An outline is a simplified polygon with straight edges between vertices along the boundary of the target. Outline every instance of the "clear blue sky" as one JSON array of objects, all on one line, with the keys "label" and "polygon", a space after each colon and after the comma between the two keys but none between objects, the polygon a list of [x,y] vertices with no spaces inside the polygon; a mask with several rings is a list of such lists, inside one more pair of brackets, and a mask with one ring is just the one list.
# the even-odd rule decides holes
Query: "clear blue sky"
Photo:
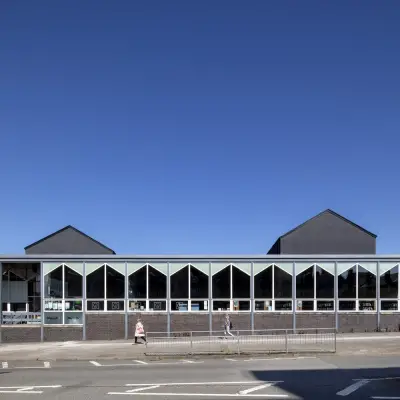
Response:
[{"label": "clear blue sky", "polygon": [[185,1],[101,1],[1,1],[0,8],[0,253],[22,253],[24,246],[70,223],[121,253],[136,254],[185,253],[265,253],[279,235],[328,207],[378,234],[378,253],[400,253],[400,1]]}]

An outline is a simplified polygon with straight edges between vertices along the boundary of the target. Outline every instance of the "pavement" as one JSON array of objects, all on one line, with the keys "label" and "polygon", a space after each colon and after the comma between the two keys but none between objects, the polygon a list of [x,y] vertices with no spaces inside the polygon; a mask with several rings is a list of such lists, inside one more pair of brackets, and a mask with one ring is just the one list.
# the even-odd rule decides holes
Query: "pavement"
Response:
[{"label": "pavement", "polygon": [[[152,345],[146,346],[142,344],[134,345],[132,341],[96,341],[74,342],[58,342],[10,344],[0,344],[0,361],[6,362],[15,361],[40,361],[71,360],[91,361],[115,359],[126,360],[136,359],[141,360],[158,359],[157,351],[162,352],[166,349],[179,356],[188,352],[187,344],[180,339],[167,349],[163,343],[159,343],[159,348]],[[400,333],[374,333],[372,334],[337,334],[337,355],[400,355]],[[301,342],[294,345],[289,346],[290,354],[304,354],[320,352],[332,351],[332,339],[326,339],[329,341],[320,343],[320,349],[310,349]],[[272,341],[266,345],[262,345],[255,338],[255,342],[246,344],[248,352],[259,351],[264,348],[276,352],[276,343]],[[226,345],[235,350],[235,341],[230,342],[229,339],[225,341],[221,339],[218,345],[221,351],[221,356],[229,354],[225,351]]]},{"label": "pavement", "polygon": [[215,359],[207,358],[152,361],[132,360],[53,361],[47,363],[36,361],[15,361],[7,362],[7,368],[0,369],[0,398],[7,400],[20,400],[31,397],[46,400],[90,400],[130,398],[167,399],[230,399],[234,397],[238,399],[321,399],[328,400],[345,398],[352,399],[400,399],[400,357],[391,355],[327,355],[323,356],[251,358],[239,357]]}]

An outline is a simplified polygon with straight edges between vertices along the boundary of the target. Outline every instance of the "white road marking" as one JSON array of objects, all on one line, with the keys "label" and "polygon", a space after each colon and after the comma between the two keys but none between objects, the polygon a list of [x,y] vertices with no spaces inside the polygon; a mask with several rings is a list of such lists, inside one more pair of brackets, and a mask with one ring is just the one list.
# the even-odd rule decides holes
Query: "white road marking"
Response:
[{"label": "white road marking", "polygon": [[399,400],[400,398],[400,397],[391,397],[379,396],[370,397],[373,399],[388,400]]},{"label": "white road marking", "polygon": [[192,364],[196,362],[195,361],[183,359],[184,360],[180,360],[184,363],[188,363]]},{"label": "white road marking", "polygon": [[[101,367],[120,367],[124,366],[135,367],[145,366],[144,365],[151,367],[149,366],[172,365],[182,365],[184,361],[180,361],[176,362],[163,362],[143,363],[145,362],[138,364],[114,364],[98,365]],[[197,364],[204,363],[204,361],[193,361],[189,363],[192,364]]]},{"label": "white road marking", "polygon": [[272,361],[291,360],[296,360],[311,359],[315,359],[318,357],[281,357],[277,358],[253,358],[242,360],[246,362],[257,361]]},{"label": "white road marking", "polygon": [[44,368],[50,368],[50,362],[46,361],[44,363]]},{"label": "white road marking", "polygon": [[238,392],[239,395],[245,395],[253,392],[259,390],[272,386],[272,383],[266,383],[268,384],[261,385],[251,388],[244,390]]},{"label": "white road marking", "polygon": [[370,380],[364,379],[358,381],[342,390],[336,393],[337,395],[342,396],[347,396],[360,388],[370,382],[368,381]]},{"label": "white road marking", "polygon": [[8,369],[8,362],[2,362],[2,368],[4,369]]},{"label": "white road marking", "polygon": [[139,360],[132,360],[140,364],[146,365],[149,363]]},{"label": "white road marking", "polygon": [[230,397],[250,397],[255,398],[253,397],[266,398],[288,398],[289,396],[285,394],[248,394],[240,395],[236,394],[210,393],[175,393],[171,392],[159,393],[138,393],[116,392],[109,392],[108,395],[120,395],[153,396],[168,396],[175,397],[179,396],[192,397],[221,397],[225,398]]},{"label": "white road marking", "polygon": [[[130,387],[151,386],[149,385],[162,386],[202,386],[206,385],[211,386],[215,386],[222,385],[220,386],[237,385],[253,385],[263,383],[262,381],[231,381],[227,382],[191,382],[169,383],[141,383],[127,384],[124,386]],[[276,383],[281,383],[284,381],[270,381],[271,384]]]},{"label": "white road marking", "polygon": [[232,362],[237,362],[238,360],[227,358],[224,360]]},{"label": "white road marking", "polygon": [[143,391],[153,389],[159,388],[161,386],[157,385],[155,385],[151,386],[141,387],[127,391],[125,392],[127,393],[131,393]]},{"label": "white road marking", "polygon": [[95,361],[90,361],[91,364],[97,367],[101,367],[102,365],[99,363]]},{"label": "white road marking", "polygon": [[63,387],[60,385],[52,385],[50,386],[29,386],[9,387],[0,387],[0,393],[15,394],[41,394],[44,392],[41,390],[33,390],[36,389],[57,388]]}]

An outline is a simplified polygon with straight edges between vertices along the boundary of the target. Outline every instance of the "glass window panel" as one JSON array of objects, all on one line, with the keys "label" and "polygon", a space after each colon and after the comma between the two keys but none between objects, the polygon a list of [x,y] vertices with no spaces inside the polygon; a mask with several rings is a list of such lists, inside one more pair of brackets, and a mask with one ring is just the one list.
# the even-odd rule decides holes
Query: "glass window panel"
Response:
[{"label": "glass window panel", "polygon": [[233,293],[233,297],[236,298],[250,298],[250,275],[247,274],[238,268],[234,266],[232,266],[232,271]]},{"label": "glass window panel", "polygon": [[275,301],[275,311],[292,311],[292,301],[291,301],[285,300],[287,301]]},{"label": "glass window panel", "polygon": [[148,298],[146,293],[147,289],[147,268],[148,267],[144,266],[129,276],[129,298],[144,299]]},{"label": "glass window panel", "polygon": [[334,311],[334,301],[317,301],[317,310],[320,311]]},{"label": "glass window panel", "polygon": [[105,297],[104,282],[105,278],[104,274],[105,272],[105,267],[104,265],[91,273],[86,277],[87,297],[88,299],[93,298],[97,298],[97,299]]},{"label": "glass window panel", "polygon": [[[62,311],[63,309],[62,301],[61,300],[57,300],[47,299],[49,300],[45,300],[45,311]],[[26,307],[24,303],[24,310],[25,308]]]},{"label": "glass window panel", "polygon": [[233,303],[233,310],[236,311],[250,311],[250,301],[244,300],[234,300]]},{"label": "glass window panel", "polygon": [[171,301],[171,311],[188,311],[188,301]]},{"label": "glass window panel", "polygon": [[123,299],[125,296],[125,279],[124,275],[119,272],[108,266],[107,267],[107,283],[106,287],[107,291],[107,298],[112,299]]},{"label": "glass window panel", "polygon": [[230,298],[231,277],[230,266],[227,267],[215,274],[212,278],[212,290],[214,298]]},{"label": "glass window panel", "polygon": [[149,304],[149,311],[153,312],[162,311],[166,311],[166,305],[167,305],[166,301],[150,301]]},{"label": "glass window panel", "polygon": [[395,301],[381,301],[381,310],[384,311],[398,311],[398,302],[397,300]]},{"label": "glass window panel", "polygon": [[280,267],[274,266],[274,298],[292,298],[292,276],[288,273],[279,268]]},{"label": "glass window panel", "polygon": [[170,276],[171,292],[171,298],[185,299],[189,297],[189,289],[188,287],[189,283],[188,278],[189,280],[189,267],[187,266]]},{"label": "glass window panel", "polygon": [[358,287],[359,285],[358,296],[360,298],[372,298],[376,297],[376,276],[367,270],[360,266],[358,268]]},{"label": "glass window panel", "polygon": [[319,298],[326,298],[324,299],[334,298],[334,277],[335,276],[318,266],[316,266],[316,297]]},{"label": "glass window panel", "polygon": [[65,324],[76,325],[82,325],[83,323],[83,313],[81,312],[66,312],[65,315]]},{"label": "glass window panel", "polygon": [[94,300],[91,300],[87,301],[87,310],[90,311],[103,311],[104,309],[104,301]]},{"label": "glass window panel", "polygon": [[359,310],[362,311],[375,311],[376,309],[376,302],[373,300],[360,300],[359,303]]},{"label": "glass window panel", "polygon": [[44,315],[44,324],[62,324],[63,322],[63,313],[61,312],[45,312]]},{"label": "glass window panel", "polygon": [[117,312],[120,311],[124,311],[124,303],[126,302],[119,300],[108,300],[107,303],[107,311],[113,311]]},{"label": "glass window panel", "polygon": [[394,298],[398,298],[398,265],[380,276],[380,297],[389,299]]},{"label": "glass window panel", "polygon": [[209,310],[208,305],[208,300],[202,300],[204,301],[198,300],[199,301],[193,300],[192,299],[191,306],[191,311],[207,311]]},{"label": "glass window panel", "polygon": [[146,311],[146,301],[129,300],[129,310],[132,311]]},{"label": "glass window panel", "polygon": [[155,299],[162,299],[167,297],[167,276],[150,266],[148,271],[149,277],[149,297]]},{"label": "glass window panel", "polygon": [[68,311],[82,311],[82,301],[78,300],[76,301],[65,301],[65,310]]},{"label": "glass window panel", "polygon": [[67,266],[65,266],[65,286],[64,284],[65,290],[65,295],[64,293],[65,298],[77,298],[82,297],[83,277],[78,273]]},{"label": "glass window panel", "polygon": [[255,311],[272,311],[272,300],[268,300],[258,301],[256,300],[254,304],[255,306]]},{"label": "glass window panel", "polygon": [[314,298],[314,267],[310,267],[298,275],[296,277],[296,298]]},{"label": "glass window panel", "polygon": [[216,311],[230,311],[230,301],[220,301],[216,300],[218,301],[213,301],[213,310]]},{"label": "glass window panel", "polygon": [[272,298],[272,266],[269,266],[269,267],[265,269],[256,275],[254,277],[254,296],[258,298]]},{"label": "glass window panel", "polygon": [[44,276],[45,295],[46,297],[57,298],[62,298],[62,266],[60,266],[48,274]]},{"label": "glass window panel", "polygon": [[209,279],[208,275],[197,269],[193,266],[191,266],[190,269],[191,294],[190,295],[192,299],[205,298],[209,298]]},{"label": "glass window panel", "polygon": [[339,301],[339,310],[342,311],[355,311],[356,309],[356,302],[354,301]]},{"label": "glass window panel", "polygon": [[297,304],[297,308],[295,308],[299,311],[313,311],[314,309],[314,301],[308,301],[300,300],[295,304]]},{"label": "glass window panel", "polygon": [[338,280],[338,298],[356,298],[356,265],[348,270],[339,275]]}]

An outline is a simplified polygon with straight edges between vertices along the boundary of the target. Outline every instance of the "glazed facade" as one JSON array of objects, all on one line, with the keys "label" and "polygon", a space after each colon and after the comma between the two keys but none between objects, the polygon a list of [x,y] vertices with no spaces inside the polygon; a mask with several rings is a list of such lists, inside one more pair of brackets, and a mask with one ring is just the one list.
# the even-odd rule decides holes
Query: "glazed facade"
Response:
[{"label": "glazed facade", "polygon": [[[2,341],[44,340],[120,339],[132,337],[132,327],[138,315],[142,316],[147,330],[167,333],[190,330],[211,332],[221,330],[223,315],[229,311],[235,329],[244,330],[277,329],[298,329],[310,327],[328,327],[343,331],[398,330],[400,321],[399,269],[400,256],[295,256],[207,256],[169,257],[77,256],[66,256],[61,259],[50,255],[38,258],[34,256],[6,257],[0,259],[2,272]],[[28,331],[26,339],[20,337],[24,330]]]}]

